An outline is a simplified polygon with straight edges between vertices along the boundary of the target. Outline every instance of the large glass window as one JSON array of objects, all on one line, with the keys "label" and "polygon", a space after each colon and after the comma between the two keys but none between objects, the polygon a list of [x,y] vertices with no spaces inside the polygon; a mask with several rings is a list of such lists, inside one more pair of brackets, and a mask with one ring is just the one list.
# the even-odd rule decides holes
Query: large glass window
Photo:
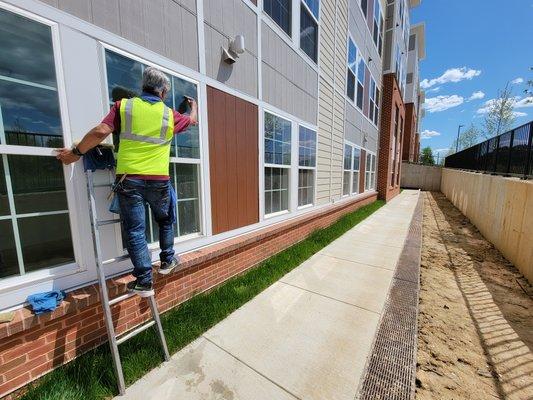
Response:
[{"label": "large glass window", "polygon": [[300,125],[299,130],[299,149],[298,192],[298,207],[302,206],[309,205],[314,203],[314,191],[315,181],[316,159],[316,132]]},{"label": "large glass window", "polygon": [[361,0],[360,2],[361,8],[366,18],[368,11],[368,0]]},{"label": "large glass window", "polygon": [[[0,278],[23,274],[33,271],[74,262],[74,256],[68,210],[63,167],[55,158],[49,155],[52,149],[64,146],[51,27],[11,12],[0,9],[0,230]],[[10,148],[10,144],[21,147]]]},{"label": "large glass window", "polygon": [[373,154],[367,152],[366,156],[365,177],[365,190],[373,190],[375,187],[375,182],[376,160],[376,156]]},{"label": "large glass window", "polygon": [[357,99],[356,103],[358,108],[361,110],[363,109],[363,105],[365,78],[365,71],[366,65],[363,58],[361,56],[359,59],[358,66],[358,70],[357,77],[358,75],[357,90]]},{"label": "large glass window", "polygon": [[[201,224],[199,187],[200,177],[200,157],[199,126],[190,126],[186,131],[174,136],[171,146],[170,172],[171,182],[174,186],[177,196],[177,214],[176,237],[179,237],[200,232]],[[141,94],[141,86],[142,74],[147,65],[106,49],[106,66],[109,101],[110,105],[124,97],[137,96]],[[184,95],[197,99],[197,85],[183,78],[169,74],[171,89],[165,100],[165,104],[183,114],[188,114],[190,111],[185,100]],[[147,206],[146,213],[148,222],[146,235],[149,242],[156,242],[158,238],[158,228],[151,212]],[[118,141],[118,131],[114,136]]]},{"label": "large glass window", "polygon": [[264,11],[286,32],[290,37],[291,33],[291,25],[292,11],[291,13],[292,0],[264,0],[263,5]]},{"label": "large glass window", "polygon": [[370,80],[369,99],[369,118],[372,122],[374,120],[375,104],[376,84],[373,78],[371,76]]},{"label": "large glass window", "polygon": [[383,34],[383,16],[382,14],[380,0],[374,0],[374,5],[373,28],[373,40],[378,49],[379,56],[382,54]]},{"label": "large glass window", "polygon": [[265,112],[264,117],[264,139],[265,153],[264,157],[265,169],[265,215],[285,211],[289,209],[289,175],[291,163],[291,122],[275,115]]},{"label": "large glass window", "polygon": [[348,64],[347,75],[347,96],[353,101],[355,101],[355,81],[357,73],[357,49],[352,39],[349,36],[348,41],[348,55],[347,60]]},{"label": "large glass window", "polygon": [[353,166],[352,157],[352,146],[345,144],[344,146],[343,169],[343,195],[349,195],[351,192],[351,182],[352,164]]},{"label": "large glass window", "polygon": [[352,194],[355,194],[359,192],[360,167],[360,163],[361,151],[359,148],[354,147],[353,152],[353,162],[352,183],[352,191],[351,189]]},{"label": "large glass window", "polygon": [[318,11],[319,5],[318,0],[305,0],[301,3],[300,26],[300,48],[315,62],[317,62],[318,48]]}]

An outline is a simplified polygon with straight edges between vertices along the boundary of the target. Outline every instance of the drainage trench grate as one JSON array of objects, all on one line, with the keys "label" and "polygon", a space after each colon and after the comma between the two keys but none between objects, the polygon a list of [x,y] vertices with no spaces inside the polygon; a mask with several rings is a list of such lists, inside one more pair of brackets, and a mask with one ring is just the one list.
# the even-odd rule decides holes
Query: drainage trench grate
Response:
[{"label": "drainage trench grate", "polygon": [[364,400],[414,400],[416,369],[417,328],[421,242],[422,224],[422,197],[420,195],[413,217],[402,253],[399,259],[372,350],[368,360],[364,376],[360,384],[357,399]]}]

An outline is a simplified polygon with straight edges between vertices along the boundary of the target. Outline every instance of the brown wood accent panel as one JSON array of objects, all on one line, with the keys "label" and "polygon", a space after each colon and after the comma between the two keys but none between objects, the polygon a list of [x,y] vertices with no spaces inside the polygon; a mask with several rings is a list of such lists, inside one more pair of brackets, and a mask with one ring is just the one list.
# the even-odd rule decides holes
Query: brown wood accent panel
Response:
[{"label": "brown wood accent panel", "polygon": [[365,189],[365,184],[366,176],[365,171],[366,173],[366,154],[365,150],[361,149],[361,157],[360,168],[359,189],[359,193],[363,193]]},{"label": "brown wood accent panel", "polygon": [[253,104],[212,87],[208,86],[207,91],[209,139],[210,173],[212,227],[213,235],[255,223],[259,221],[258,141],[258,107]]}]

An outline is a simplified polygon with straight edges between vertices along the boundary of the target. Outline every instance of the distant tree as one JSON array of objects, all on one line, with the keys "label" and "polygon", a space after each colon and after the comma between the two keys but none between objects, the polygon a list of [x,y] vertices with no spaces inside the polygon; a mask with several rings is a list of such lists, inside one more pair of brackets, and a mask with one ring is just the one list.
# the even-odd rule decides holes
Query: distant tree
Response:
[{"label": "distant tree", "polygon": [[435,162],[431,147],[427,147],[423,148],[421,154],[420,158],[420,162],[424,165],[433,165],[436,163]]},{"label": "distant tree", "polygon": [[[525,94],[528,99],[527,102],[529,103],[533,102],[533,80],[529,79],[526,84],[527,86],[527,87],[524,91]],[[533,71],[533,67],[530,67],[530,70]]]},{"label": "distant tree", "polygon": [[448,155],[455,153],[456,147],[460,151],[467,148],[471,147],[478,143],[482,135],[481,130],[476,126],[472,123],[465,131],[461,132],[459,139],[459,143],[457,147],[457,137],[453,142],[448,153]]},{"label": "distant tree", "polygon": [[513,108],[516,101],[508,82],[504,89],[498,91],[498,97],[489,103],[487,113],[486,113],[483,125],[484,129],[484,135],[487,139],[498,135],[509,130],[513,124],[515,120],[514,112]]}]

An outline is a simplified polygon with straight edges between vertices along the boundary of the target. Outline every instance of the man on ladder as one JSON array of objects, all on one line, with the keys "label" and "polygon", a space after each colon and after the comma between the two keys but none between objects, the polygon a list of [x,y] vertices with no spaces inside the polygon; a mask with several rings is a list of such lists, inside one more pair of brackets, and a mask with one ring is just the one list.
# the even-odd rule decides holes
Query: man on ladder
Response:
[{"label": "man on ladder", "polygon": [[119,201],[121,218],[127,238],[127,250],[134,266],[133,273],[136,279],[128,284],[128,290],[144,297],[153,296],[152,269],[151,257],[145,236],[146,221],[145,216],[145,203],[148,203],[159,226],[160,256],[161,263],[159,273],[168,274],[178,266],[178,260],[174,255],[173,210],[173,204],[169,179],[169,162],[171,143],[173,135],[185,131],[190,124],[197,124],[197,104],[195,100],[187,98],[191,109],[190,116],[183,115],[165,105],[163,101],[170,90],[170,82],[166,74],[152,67],[148,67],[143,71],[141,96],[117,101],[102,122],[86,134],[79,144],[71,149],[60,149],[56,157],[66,165],[78,161],[82,155],[99,144],[114,131],[120,132],[120,140],[117,161],[117,177],[115,188]]}]

